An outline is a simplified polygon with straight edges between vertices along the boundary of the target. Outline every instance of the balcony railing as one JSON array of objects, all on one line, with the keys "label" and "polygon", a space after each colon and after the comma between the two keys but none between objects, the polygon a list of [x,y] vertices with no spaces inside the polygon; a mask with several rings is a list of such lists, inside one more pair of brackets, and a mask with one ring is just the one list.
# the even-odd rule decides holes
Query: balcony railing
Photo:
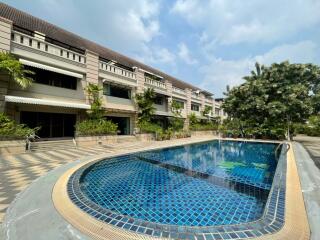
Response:
[{"label": "balcony railing", "polygon": [[145,78],[145,83],[152,86],[162,89],[166,90],[164,89],[166,89],[166,84],[160,81],[156,80],[146,77]]},{"label": "balcony railing", "polygon": [[136,74],[132,72],[116,66],[106,63],[102,61],[100,61],[99,64],[99,68],[104,71],[105,71],[118,75],[133,79],[136,79]]},{"label": "balcony railing", "polygon": [[172,88],[173,92],[178,94],[185,95],[185,91],[183,89],[179,88],[173,86]]},{"label": "balcony railing", "polygon": [[86,60],[85,56],[76,52],[72,51],[56,45],[46,42],[45,41],[25,34],[15,31],[13,31],[11,35],[11,41],[17,44],[44,52],[75,62],[84,64]]}]

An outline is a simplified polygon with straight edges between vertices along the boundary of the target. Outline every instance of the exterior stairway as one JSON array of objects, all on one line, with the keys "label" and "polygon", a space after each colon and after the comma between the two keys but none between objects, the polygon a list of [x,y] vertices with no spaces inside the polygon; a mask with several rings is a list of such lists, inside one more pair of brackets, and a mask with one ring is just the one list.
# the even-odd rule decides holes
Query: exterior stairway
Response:
[{"label": "exterior stairway", "polygon": [[61,140],[47,141],[31,142],[30,147],[30,151],[34,152],[37,151],[53,151],[63,149],[75,149],[76,147],[76,146],[71,138],[67,140]]}]

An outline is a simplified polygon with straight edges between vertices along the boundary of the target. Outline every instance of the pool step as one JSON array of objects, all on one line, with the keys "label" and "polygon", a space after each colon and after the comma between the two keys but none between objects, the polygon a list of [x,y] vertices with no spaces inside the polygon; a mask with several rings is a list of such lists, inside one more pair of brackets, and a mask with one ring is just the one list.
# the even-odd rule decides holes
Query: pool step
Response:
[{"label": "pool step", "polygon": [[55,141],[45,141],[35,142],[31,142],[30,149],[30,151],[34,152],[37,151],[52,151],[64,149],[75,149],[76,147],[73,141],[74,140],[59,140]]}]

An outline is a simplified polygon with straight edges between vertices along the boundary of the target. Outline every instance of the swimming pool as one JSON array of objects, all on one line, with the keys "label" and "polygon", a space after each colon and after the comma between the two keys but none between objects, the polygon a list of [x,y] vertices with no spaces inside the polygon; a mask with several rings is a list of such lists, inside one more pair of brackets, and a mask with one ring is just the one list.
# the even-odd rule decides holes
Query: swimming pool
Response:
[{"label": "swimming pool", "polygon": [[[189,235],[216,231],[222,226],[236,229],[242,224],[247,224],[261,219],[266,213],[266,206],[271,204],[270,193],[278,162],[275,153],[278,144],[234,141],[216,141],[193,144],[170,148],[140,152],[99,161],[81,168],[73,174],[69,180],[67,188],[70,199],[81,209],[99,220],[128,230],[153,236],[172,237],[179,236],[179,238],[192,239]],[[272,214],[278,214],[274,209]],[[278,192],[275,197],[280,197]]]}]

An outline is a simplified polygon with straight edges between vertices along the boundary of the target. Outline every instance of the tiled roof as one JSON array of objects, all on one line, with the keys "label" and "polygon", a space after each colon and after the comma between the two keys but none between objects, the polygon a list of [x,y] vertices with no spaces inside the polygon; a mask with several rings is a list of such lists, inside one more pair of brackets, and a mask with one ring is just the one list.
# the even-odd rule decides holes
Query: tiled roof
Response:
[{"label": "tiled roof", "polygon": [[130,58],[116,52],[93,42],[83,38],[77,35],[45,21],[3,3],[0,3],[0,16],[4,18],[8,19],[12,21],[14,26],[18,26],[18,27],[33,31],[37,31],[43,33],[48,37],[55,40],[66,44],[76,48],[84,50],[87,49],[94,52],[98,53],[100,57],[107,59],[114,60],[123,65],[130,67],[136,66],[145,70],[161,76],[171,81],[174,86],[182,89],[186,88],[190,88],[194,90],[200,90],[199,88],[166,74],[156,69]]}]

